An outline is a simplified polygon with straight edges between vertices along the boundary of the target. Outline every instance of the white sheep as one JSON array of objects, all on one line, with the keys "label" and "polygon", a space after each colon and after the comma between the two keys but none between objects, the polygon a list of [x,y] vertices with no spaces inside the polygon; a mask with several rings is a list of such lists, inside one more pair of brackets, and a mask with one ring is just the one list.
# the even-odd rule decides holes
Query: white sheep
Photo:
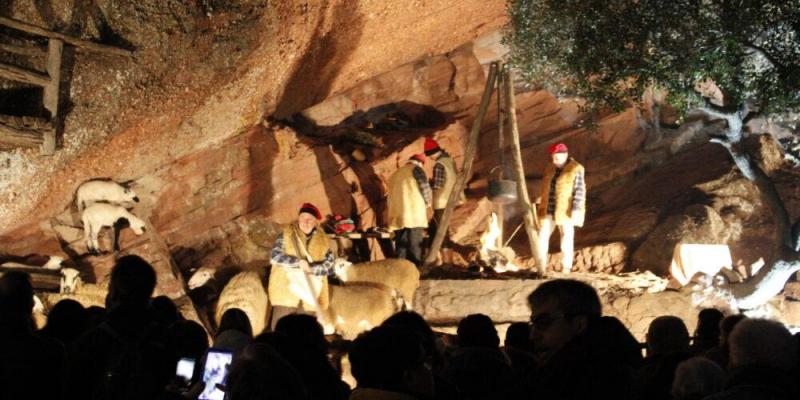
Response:
[{"label": "white sheep", "polygon": [[367,282],[382,284],[394,289],[400,294],[406,310],[412,309],[414,295],[420,283],[420,273],[416,266],[410,261],[403,259],[387,259],[363,263],[353,264],[343,259],[336,259],[334,266],[334,271],[339,279],[346,283]]},{"label": "white sheep", "polygon": [[324,317],[319,319],[323,326],[326,333],[336,332],[349,340],[353,339],[359,334],[379,325],[399,310],[397,306],[399,297],[397,291],[384,285],[372,283],[349,283],[351,284],[329,286],[329,307],[323,311]]},{"label": "white sheep", "polygon": [[105,307],[105,301],[108,291],[107,286],[82,282],[79,271],[71,268],[63,268],[61,271],[61,284],[59,293],[42,293],[42,299],[48,309],[52,308],[55,304],[64,299],[71,299],[77,301],[85,307],[98,306]]},{"label": "white sheep", "polygon": [[139,199],[133,190],[109,179],[94,179],[84,182],[77,188],[75,200],[79,213],[88,206],[97,202],[106,202],[118,204],[125,203],[138,202]]},{"label": "white sheep", "polygon": [[267,320],[268,300],[267,294],[262,283],[261,278],[257,272],[245,271],[236,275],[226,284],[219,297],[216,309],[216,322],[218,326],[222,316],[227,309],[236,308],[241,309],[248,317],[254,333],[257,334],[263,331]]},{"label": "white sheep", "polygon": [[188,288],[192,290],[199,288],[205,285],[215,277],[216,269],[207,266],[203,266],[194,271],[187,284]]},{"label": "white sheep", "polygon": [[94,203],[83,210],[82,215],[82,219],[84,231],[84,238],[87,245],[87,249],[91,252],[97,252],[99,248],[98,236],[101,230],[105,227],[112,227],[118,222],[123,219],[127,220],[132,230],[138,235],[143,234],[146,230],[144,221],[137,217],[121,206],[104,203]]}]

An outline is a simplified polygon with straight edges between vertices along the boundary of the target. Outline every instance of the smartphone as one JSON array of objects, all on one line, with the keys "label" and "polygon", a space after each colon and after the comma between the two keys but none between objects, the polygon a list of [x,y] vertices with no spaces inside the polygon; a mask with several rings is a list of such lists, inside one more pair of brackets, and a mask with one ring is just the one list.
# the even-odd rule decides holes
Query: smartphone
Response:
[{"label": "smartphone", "polygon": [[207,352],[203,372],[203,380],[205,387],[198,400],[223,400],[225,396],[225,392],[218,388],[218,384],[224,385],[226,381],[227,376],[233,356],[232,352],[228,350],[214,348],[210,348]]},{"label": "smartphone", "polygon": [[190,382],[193,377],[195,365],[195,360],[192,358],[186,358],[184,357],[179,360],[177,364],[176,371],[176,377],[181,378],[185,382]]}]

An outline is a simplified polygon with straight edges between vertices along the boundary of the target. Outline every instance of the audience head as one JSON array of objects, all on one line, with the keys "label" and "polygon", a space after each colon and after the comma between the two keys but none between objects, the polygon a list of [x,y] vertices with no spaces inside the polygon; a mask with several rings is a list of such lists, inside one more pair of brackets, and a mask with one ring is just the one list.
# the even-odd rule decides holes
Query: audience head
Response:
[{"label": "audience head", "polygon": [[720,392],[724,388],[725,373],[721,367],[712,361],[702,357],[694,357],[680,363],[675,372],[675,376],[671,391],[674,400],[700,400],[710,395]]},{"label": "audience head", "polygon": [[797,358],[796,342],[789,331],[780,322],[762,319],[745,319],[736,325],[729,338],[730,354],[730,367],[759,366],[789,371],[796,366]]},{"label": "audience head", "polygon": [[112,270],[109,286],[109,291],[106,300],[106,306],[110,308],[119,305],[125,305],[146,306],[155,289],[156,281],[156,275],[152,266],[146,261],[140,257],[135,255],[128,255],[118,259]]},{"label": "audience head", "polygon": [[244,311],[238,308],[230,308],[224,312],[220,320],[219,327],[217,331],[219,333],[229,330],[236,330],[252,338],[253,334],[251,324],[249,318]]},{"label": "audience head", "polygon": [[26,272],[10,271],[3,274],[0,278],[0,325],[19,327],[32,330],[34,326],[32,316],[33,304],[33,290],[29,276]]},{"label": "audience head", "polygon": [[231,366],[226,385],[226,399],[233,400],[265,399],[302,400],[308,399],[307,391],[297,371],[273,349],[268,345],[260,343],[253,343],[245,348],[239,358]]},{"label": "audience head", "polygon": [[349,358],[352,368],[352,375],[356,378],[359,388],[369,388],[397,392],[427,398],[433,394],[433,379],[431,373],[424,364],[424,353],[419,337],[405,330],[389,326],[380,326],[359,336],[354,342],[349,354]]},{"label": "audience head", "polygon": [[153,309],[155,319],[164,325],[168,326],[175,322],[184,319],[174,302],[169,297],[161,295],[151,299],[151,305]]},{"label": "audience head", "polygon": [[655,318],[650,324],[646,336],[649,355],[654,355],[684,352],[688,351],[689,347],[689,337],[688,330],[683,320],[675,316],[663,316]]},{"label": "audience head", "polygon": [[70,344],[74,340],[82,334],[91,328],[88,311],[78,302],[71,299],[63,299],[56,303],[48,314],[47,323],[41,332],[46,336],[57,339],[66,345]]},{"label": "audience head", "polygon": [[184,357],[194,358],[196,360],[200,360],[205,353],[209,346],[208,337],[204,328],[196,322],[191,320],[181,320],[173,323],[168,329],[168,341],[167,339],[168,348],[173,351],[174,360]]},{"label": "audience head", "polygon": [[471,314],[464,318],[458,323],[457,332],[457,337],[458,343],[460,348],[471,347],[498,348],[500,341],[497,331],[491,318],[483,314]]},{"label": "audience head", "polygon": [[431,328],[421,315],[413,311],[401,311],[394,314],[383,322],[381,326],[390,326],[416,333],[422,342],[423,349],[426,356],[426,362],[435,369],[441,366],[443,362],[443,355],[436,344],[436,336]]},{"label": "audience head", "polygon": [[695,344],[707,349],[718,345],[720,334],[720,323],[724,317],[723,313],[717,309],[709,308],[699,311],[697,325],[695,331]]},{"label": "audience head", "polygon": [[527,351],[531,349],[530,334],[531,329],[530,324],[523,322],[517,322],[510,324],[507,330],[504,343],[505,347],[518,349]]},{"label": "audience head", "polygon": [[726,316],[720,323],[720,345],[727,345],[729,336],[737,324],[746,318],[746,316],[742,314],[735,314],[737,315]]},{"label": "audience head", "polygon": [[543,358],[547,358],[562,348],[570,341],[586,332],[590,324],[600,318],[602,310],[599,298],[594,288],[587,284],[576,280],[564,279],[555,279],[541,284],[528,296],[528,302],[531,309],[531,337],[535,349]]},{"label": "audience head", "polygon": [[302,314],[291,314],[283,317],[278,321],[275,327],[275,331],[297,342],[304,347],[309,346],[319,352],[327,354],[328,348],[328,343],[325,338],[323,328],[314,316]]}]

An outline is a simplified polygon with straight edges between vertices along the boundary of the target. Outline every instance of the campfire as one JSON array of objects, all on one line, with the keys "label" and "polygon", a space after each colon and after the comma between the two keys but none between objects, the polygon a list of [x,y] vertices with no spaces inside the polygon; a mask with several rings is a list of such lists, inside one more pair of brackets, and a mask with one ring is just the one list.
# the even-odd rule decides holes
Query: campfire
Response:
[{"label": "campfire", "polygon": [[515,252],[509,247],[502,243],[502,232],[498,223],[498,218],[496,214],[492,212],[487,229],[480,238],[481,245],[476,263],[482,268],[491,268],[498,273],[519,271],[520,269],[513,261],[516,257]]}]

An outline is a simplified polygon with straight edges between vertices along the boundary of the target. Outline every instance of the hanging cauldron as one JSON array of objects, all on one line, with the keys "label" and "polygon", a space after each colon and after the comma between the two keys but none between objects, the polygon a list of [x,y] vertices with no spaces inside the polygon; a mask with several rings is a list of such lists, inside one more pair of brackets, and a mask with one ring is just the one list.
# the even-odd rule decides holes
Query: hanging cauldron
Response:
[{"label": "hanging cauldron", "polygon": [[502,179],[502,177],[498,179],[491,179],[488,183],[488,197],[490,201],[500,204],[509,204],[517,201],[517,197],[516,182],[512,180]]}]

